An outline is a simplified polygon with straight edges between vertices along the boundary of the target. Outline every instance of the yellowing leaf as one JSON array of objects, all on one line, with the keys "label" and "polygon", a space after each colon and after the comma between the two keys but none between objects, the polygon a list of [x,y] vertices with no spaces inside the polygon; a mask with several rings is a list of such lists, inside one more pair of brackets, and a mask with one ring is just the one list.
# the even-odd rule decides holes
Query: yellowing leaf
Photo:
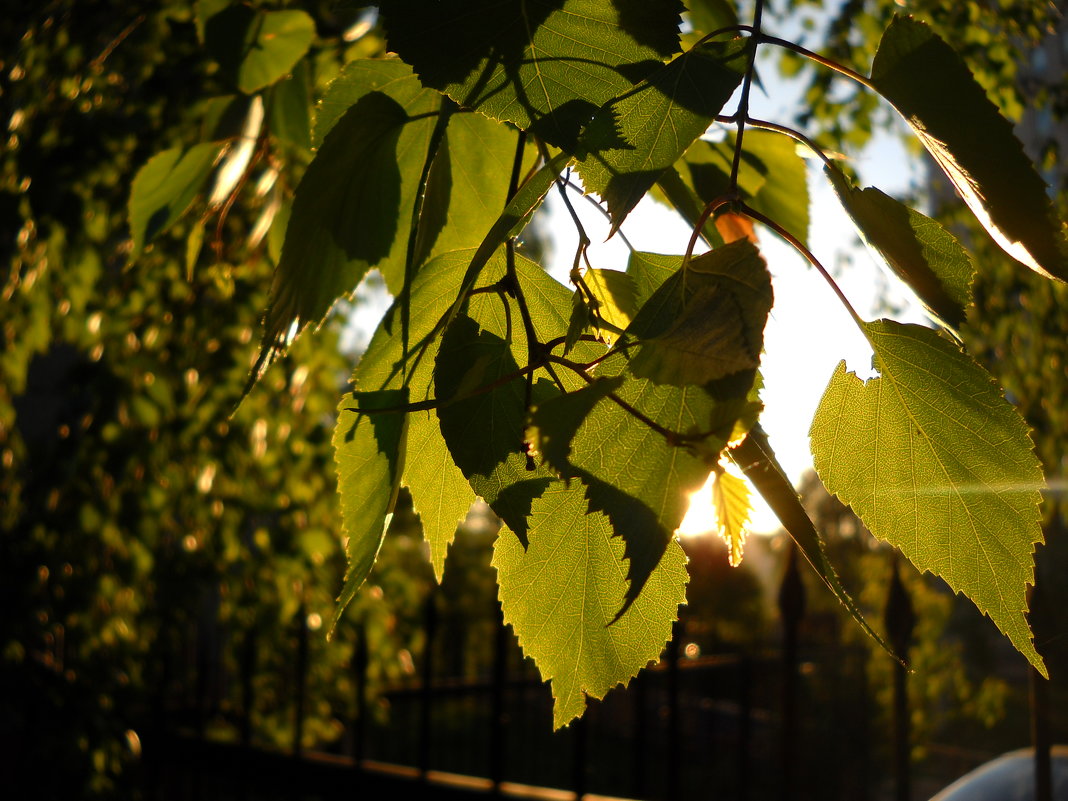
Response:
[{"label": "yellowing leaf", "polygon": [[864,325],[880,376],[865,383],[839,365],[819,405],[810,433],[814,464],[826,487],[854,509],[874,535],[899,548],[920,570],[930,570],[973,601],[1039,671],[1046,673],[1026,621],[1026,586],[1033,581],[1035,544],[1042,541],[1039,508],[1044,479],[1023,419],[1003,397],[989,374],[951,343],[927,328],[881,320]]},{"label": "yellowing leaf", "polygon": [[727,543],[729,550],[728,556],[730,565],[734,567],[739,566],[742,560],[745,542],[748,537],[752,505],[749,487],[745,480],[728,469],[722,469],[716,476],[712,489],[712,494],[717,523],[717,533]]},{"label": "yellowing leaf", "polygon": [[756,245],[758,241],[751,218],[728,212],[715,217],[714,224],[726,244],[745,238]]}]

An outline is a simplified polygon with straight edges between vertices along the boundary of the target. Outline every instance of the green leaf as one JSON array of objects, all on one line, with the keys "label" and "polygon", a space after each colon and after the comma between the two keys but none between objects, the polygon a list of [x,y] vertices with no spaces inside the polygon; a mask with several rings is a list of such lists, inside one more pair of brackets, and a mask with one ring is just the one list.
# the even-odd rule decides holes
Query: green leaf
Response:
[{"label": "green leaf", "polygon": [[129,205],[129,218],[133,243],[131,258],[137,258],[148,243],[178,220],[189,207],[209,176],[222,147],[220,143],[209,142],[196,145],[187,150],[172,148],[153,156],[137,173],[132,183]]},{"label": "green leaf", "polygon": [[500,535],[495,544],[493,563],[499,575],[499,591],[505,622],[512,626],[526,655],[534,659],[544,679],[552,681],[555,728],[563,727],[583,712],[586,695],[599,699],[617,684],[626,684],[638,671],[657,658],[670,634],[679,604],[684,603],[687,578],[683,549],[672,538],[641,594],[622,617],[615,619],[628,587],[621,570],[624,547],[604,513],[588,512],[581,485],[555,482],[532,505],[527,549],[514,538]]},{"label": "green leaf", "polygon": [[[443,143],[437,155],[429,179],[422,213],[429,223],[424,227],[426,233],[417,249],[417,261],[450,251],[476,247],[483,241],[508,201],[509,183],[516,151],[518,132],[513,128],[478,114],[469,112],[457,112],[450,116]],[[524,176],[537,157],[537,149],[531,145],[527,149],[522,172]]]},{"label": "green leaf", "polygon": [[[766,181],[747,203],[755,210],[774,220],[803,242],[808,241],[810,220],[809,206],[810,202],[807,180],[808,171],[806,162],[798,152],[797,144],[792,138],[775,132],[756,129],[746,129],[743,140],[745,153],[760,164],[760,169]],[[728,140],[733,144],[733,136]]]},{"label": "green leaf", "polygon": [[[406,66],[396,61],[352,63],[332,85],[325,113],[329,115],[344,101],[357,98],[329,130],[296,190],[282,253],[272,284],[271,302],[265,318],[264,345],[253,376],[257,376],[307,325],[321,323],[337,298],[353,292],[370,267],[381,269],[391,290],[398,291],[403,279],[408,237],[408,225],[440,97],[421,88]],[[317,119],[316,136],[322,127]]]},{"label": "green leaf", "polygon": [[[615,533],[624,541],[629,587],[620,616],[641,593],[687,511],[690,494],[703,484],[745,407],[749,384],[741,383],[716,397],[699,387],[659,386],[650,381],[627,376],[625,358],[617,353],[598,365],[600,376],[592,386],[539,402],[532,419],[533,429],[527,434],[550,466],[564,479],[579,478],[586,487],[590,512],[607,514]],[[678,447],[682,436],[691,437],[692,448]],[[627,377],[621,385],[616,382],[621,375]]]},{"label": "green leaf", "polygon": [[626,272],[632,282],[635,292],[635,303],[639,309],[644,306],[662,284],[680,269],[682,260],[680,256],[668,254],[658,254],[634,251],[630,255]]},{"label": "green leaf", "polygon": [[570,462],[572,442],[580,427],[598,403],[620,388],[624,382],[623,375],[607,378],[598,378],[586,387],[553,398],[532,410],[526,436],[527,441],[534,451],[533,456],[541,458],[565,479],[577,476]]},{"label": "green leaf", "polygon": [[1068,250],[1062,224],[1057,218],[1046,193],[1046,187],[1026,156],[1008,121],[999,112],[957,54],[926,25],[910,18],[895,17],[883,36],[873,64],[871,80],[878,91],[898,109],[994,240],[1014,259],[1047,277],[1068,280]]},{"label": "green leaf", "polygon": [[194,20],[199,40],[203,43],[205,39],[205,28],[208,20],[225,9],[231,4],[231,0],[197,0],[195,6],[195,16]]},{"label": "green leaf", "polygon": [[348,567],[334,616],[333,628],[372,568],[382,543],[397,496],[404,457],[405,413],[396,411],[372,411],[401,407],[409,401],[407,390],[384,390],[373,392],[356,392],[345,395],[340,402],[337,425],[333,436],[346,551],[348,558]]},{"label": "green leaf", "polygon": [[728,546],[728,557],[731,567],[740,566],[743,557],[744,547],[749,531],[752,508],[749,487],[745,480],[724,469],[717,473],[712,489],[712,495],[717,521],[717,533]]},{"label": "green leaf", "polygon": [[475,286],[485,266],[508,238],[515,236],[525,227],[534,211],[539,207],[546,195],[570,160],[570,156],[562,151],[548,161],[520,187],[518,191],[505,207],[473,255],[460,285],[460,290],[449,316],[454,316],[465,300],[469,291]]},{"label": "green leaf", "polygon": [[564,149],[573,147],[579,130],[603,104],[627,91],[678,50],[679,5],[676,0],[616,0],[610,4],[596,0],[434,0],[384,0],[381,4],[389,47],[414,67],[424,85],[443,91],[463,108],[475,109],[495,119],[509,121]]},{"label": "green leaf", "polygon": [[726,43],[710,42],[696,46],[657,71],[645,82],[601,108],[580,137],[578,148],[578,168],[586,188],[599,194],[606,202],[611,216],[613,234],[638,202],[658,180],[706,130],[740,83],[748,63],[750,47],[747,40],[734,40]]},{"label": "green leaf", "polygon": [[[405,361],[400,334],[401,322],[400,300],[394,303],[380,322],[356,370],[354,378],[358,389],[369,390],[406,388],[413,403],[432,399],[434,354],[441,321],[450,309],[457,273],[465,268],[471,251],[446,254],[427,263],[414,279],[410,294],[410,338],[414,346],[428,345],[428,353],[418,361],[412,353]],[[421,410],[408,413],[407,453],[402,482],[410,490],[415,510],[420,515],[424,534],[430,549],[430,558],[437,580],[441,579],[448,547],[453,539],[458,523],[464,519],[475,496],[462,472],[455,464],[443,437],[434,410]]]},{"label": "green leaf", "polygon": [[852,598],[846,590],[828,559],[822,542],[797,493],[777,459],[762,427],[757,423],[752,426],[746,438],[727,453],[734,463],[739,467],[768,504],[822,581],[848,610],[854,619],[888,654],[901,661],[885,641],[873,630]]},{"label": "green leaf", "polygon": [[1033,550],[1042,539],[1039,510],[1044,480],[1025,422],[1003,396],[989,374],[955,346],[928,328],[882,320],[865,324],[865,332],[874,349],[879,378],[864,382],[838,365],[813,420],[811,435],[815,467],[828,489],[852,507],[874,534],[899,548],[920,570],[929,570],[944,579],[954,591],[965,593],[1006,635],[1016,648],[1044,675],[1046,670],[1034,647],[1026,619],[1026,586],[1033,581]]},{"label": "green leaf", "polygon": [[315,23],[308,14],[301,10],[257,11],[243,4],[235,4],[211,16],[203,23],[205,43],[208,49],[242,92],[249,94],[270,85],[286,75],[307,52],[315,35]]},{"label": "green leaf", "polygon": [[691,24],[695,30],[707,34],[726,27],[737,25],[739,21],[733,4],[727,0],[687,0]]},{"label": "green leaf", "polygon": [[565,354],[570,350],[579,335],[588,327],[592,327],[601,341],[611,345],[630,323],[637,310],[632,280],[624,271],[606,269],[588,269],[581,278],[584,289],[577,289],[573,297],[574,310],[568,331],[568,339]]},{"label": "green leaf", "polygon": [[672,275],[642,308],[626,332],[641,343],[629,364],[634,375],[651,379],[661,384],[700,385],[758,366],[763,343],[763,330],[773,302],[770,275],[757,249],[748,240],[740,240],[691,259],[687,268]]},{"label": "green leaf", "polygon": [[971,303],[971,283],[976,273],[969,254],[952,235],[937,222],[904,205],[873,187],[858,190],[838,168],[829,165],[824,169],[842,203],[868,244],[882,256],[893,271],[914,290],[931,314],[953,329],[959,329],[965,320],[966,308]]},{"label": "green leaf", "polygon": [[[515,303],[505,293],[489,292],[470,297],[463,312],[455,315],[443,338],[436,360],[435,381],[437,397],[445,402],[437,408],[442,431],[457,466],[462,470],[475,492],[487,502],[524,544],[531,501],[542,493],[554,477],[548,469],[529,464],[524,439],[526,420],[526,378],[518,374],[519,364],[527,361],[527,342]],[[570,292],[533,262],[517,256],[517,274],[540,340],[547,341],[553,332],[565,329],[570,308]],[[533,375],[532,404],[556,392],[542,369]],[[504,260],[500,254],[491,261],[489,274],[481,278],[480,286],[488,286],[504,276]]]}]

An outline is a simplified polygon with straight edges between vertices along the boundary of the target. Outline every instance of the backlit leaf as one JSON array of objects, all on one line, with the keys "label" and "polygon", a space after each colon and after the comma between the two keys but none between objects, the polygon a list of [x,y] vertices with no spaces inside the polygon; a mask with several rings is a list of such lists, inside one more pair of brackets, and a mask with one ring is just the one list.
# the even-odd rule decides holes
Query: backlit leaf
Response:
[{"label": "backlit leaf", "polygon": [[705,34],[711,33],[722,28],[738,24],[738,19],[736,11],[730,0],[687,0],[687,4],[690,14],[690,20],[695,30]]},{"label": "backlit leaf", "polygon": [[660,286],[670,277],[680,269],[682,258],[677,255],[640,252],[632,252],[628,260],[627,273],[634,285],[636,305],[640,308],[649,300]]},{"label": "backlit leaf", "polygon": [[610,378],[599,378],[579,390],[555,397],[533,410],[527,432],[527,441],[535,451],[536,456],[543,459],[564,478],[570,478],[575,476],[570,460],[572,441],[579,428],[600,401],[619,389],[625,379],[621,375]]},{"label": "backlit leaf", "polygon": [[471,258],[463,277],[457,299],[452,308],[452,315],[458,311],[468,291],[475,286],[485,266],[498,250],[510,237],[517,236],[529,221],[531,216],[543,201],[546,195],[570,160],[570,156],[562,151],[542,165],[519,189],[505,207]]},{"label": "backlit leaf", "polygon": [[[324,113],[329,116],[348,99],[357,98],[330,128],[296,190],[281,258],[275,273],[265,325],[264,342],[256,376],[309,324],[319,325],[338,298],[352,293],[370,268],[379,267],[393,292],[397,292],[403,279],[410,217],[440,99],[435,93],[422,89],[408,68],[397,60],[351,63],[327,92],[332,101]],[[316,139],[327,123],[316,120]]]},{"label": "backlit leaf", "polygon": [[390,48],[411,64],[425,85],[445,92],[463,108],[473,108],[496,119],[509,121],[557,146],[573,148],[579,129],[588,122],[596,110],[646,77],[679,48],[678,27],[681,5],[675,0],[520,0],[383,0],[381,6]]},{"label": "backlit leaf", "polygon": [[[588,327],[593,329],[599,339],[607,344],[612,344],[630,323],[637,310],[632,280],[624,271],[607,269],[589,269],[582,275],[583,289],[577,289],[574,295],[575,310],[569,327],[567,352],[579,334]],[[576,326],[576,319],[580,325]]]},{"label": "backlit leaf", "polygon": [[688,268],[669,277],[639,312],[628,329],[628,335],[637,338],[640,344],[629,365],[632,374],[662,383],[699,385],[758,366],[763,343],[763,331],[772,303],[770,275],[757,249],[747,240],[740,240],[691,259]]},{"label": "backlit leaf", "polygon": [[[540,402],[533,416],[532,436],[539,451],[561,477],[580,479],[586,486],[590,512],[606,513],[615,532],[626,543],[627,606],[638,598],[686,513],[690,494],[704,483],[741,414],[745,412],[749,384],[742,382],[717,398],[703,388],[662,385],[628,376],[625,357],[618,353],[598,365],[598,382],[577,392]],[[678,448],[672,437],[693,435],[695,448]],[[608,397],[610,392],[627,407]]]},{"label": "backlit leaf", "polygon": [[873,534],[897,547],[921,570],[930,570],[973,601],[1040,672],[1046,673],[1026,622],[1026,586],[1033,581],[1033,550],[1042,539],[1039,510],[1044,479],[1023,419],[1004,398],[989,374],[959,349],[928,328],[880,320],[865,325],[865,332],[875,351],[874,364],[881,376],[864,382],[839,365],[819,405],[810,433],[815,466],[826,487],[854,509]]},{"label": "backlit leaf", "polygon": [[129,205],[129,216],[133,245],[131,257],[136,259],[148,243],[178,220],[191,204],[204,185],[222,148],[221,143],[209,142],[196,145],[189,149],[173,148],[155,155],[139,170],[132,183]]},{"label": "backlit leaf", "polygon": [[1046,192],[1046,186],[1029,162],[1009,123],[988,98],[958,55],[925,24],[906,17],[896,17],[884,34],[873,64],[871,80],[881,94],[896,107],[957,189],[973,213],[1002,248],[1016,260],[1047,277],[1068,280],[1068,247],[1061,222],[1057,219]]},{"label": "backlit leaf", "polygon": [[971,303],[971,284],[975,271],[970,257],[954,236],[937,222],[902,204],[873,187],[858,190],[837,167],[828,166],[825,170],[846,210],[850,215],[868,244],[880,254],[895,273],[914,290],[930,312],[955,330],[965,321],[966,307]]},{"label": "backlit leaf", "polygon": [[657,71],[647,81],[601,108],[580,137],[578,149],[578,168],[586,188],[599,194],[607,203],[614,232],[637,203],[658,180],[706,130],[740,83],[748,62],[749,48],[745,39],[726,43],[710,42],[696,46]]},{"label": "backlit leaf", "polygon": [[[519,134],[514,128],[475,113],[458,111],[450,116],[443,143],[437,155],[429,179],[422,213],[427,222],[417,252],[419,261],[450,251],[476,247],[483,241],[506,204],[510,178]],[[525,176],[537,155],[536,147],[528,146],[522,172]]]},{"label": "backlit leaf", "polygon": [[682,547],[672,538],[641,594],[622,617],[616,618],[628,586],[621,569],[624,545],[603,513],[588,511],[582,485],[574,481],[569,488],[557,480],[532,505],[527,549],[512,536],[497,537],[492,564],[498,570],[500,596],[505,622],[512,626],[526,655],[534,659],[543,678],[552,682],[555,728],[563,727],[583,712],[586,696],[601,698],[616,684],[625,684],[641,669],[658,658],[685,597],[687,575]]},{"label": "backlit leaf", "polygon": [[745,542],[748,536],[752,506],[749,488],[744,479],[735,475],[726,468],[717,473],[712,489],[712,495],[716,516],[716,531],[728,546],[728,558],[731,566],[736,567],[741,564]]},{"label": "backlit leaf", "polygon": [[[524,435],[527,415],[526,398],[527,377],[518,375],[519,365],[527,363],[527,342],[517,307],[507,294],[492,292],[471,296],[460,313],[455,314],[444,336],[436,357],[435,390],[438,397],[449,402],[437,407],[441,430],[457,466],[463,471],[473,490],[493,508],[521,542],[526,542],[530,504],[554,478],[552,471],[528,461]],[[515,268],[538,334],[546,342],[550,332],[565,329],[570,311],[570,292],[533,262],[517,256]],[[557,392],[542,369],[534,374],[530,402],[534,404]],[[503,254],[498,253],[478,282],[482,287],[493,283],[505,274]]]},{"label": "backlit leaf", "polygon": [[[376,330],[355,372],[357,390],[406,389],[412,402],[427,401],[433,397],[433,369],[440,323],[451,306],[456,274],[465,267],[471,251],[442,255],[428,262],[415,277],[410,295],[410,340],[413,351],[405,361],[400,334],[401,314],[398,301],[389,309]],[[408,413],[407,454],[401,483],[410,489],[415,511],[420,515],[425,539],[429,546],[431,563],[438,581],[442,577],[448,546],[452,542],[458,523],[464,519],[475,496],[463,474],[454,462],[441,433],[436,413],[432,410],[421,410]],[[421,360],[415,352],[426,344],[429,348]]]},{"label": "backlit leaf", "polygon": [[374,392],[358,392],[343,396],[333,439],[343,522],[343,534],[348,561],[348,567],[334,618],[334,626],[370,572],[381,545],[398,492],[404,455],[405,413],[396,411],[362,413],[354,410],[394,409],[408,402],[407,390],[385,390]]}]

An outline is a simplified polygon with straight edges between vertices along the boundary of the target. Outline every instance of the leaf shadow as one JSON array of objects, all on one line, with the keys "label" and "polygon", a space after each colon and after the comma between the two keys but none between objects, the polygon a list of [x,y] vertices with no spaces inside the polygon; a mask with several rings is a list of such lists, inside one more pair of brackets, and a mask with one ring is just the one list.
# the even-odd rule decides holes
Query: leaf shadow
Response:
[{"label": "leaf shadow", "polygon": [[[520,72],[535,61],[529,57],[537,31],[548,30],[547,20],[566,6],[566,0],[439,0],[430,4],[423,0],[384,0],[380,5],[390,48],[412,65],[425,85],[450,93],[462,107],[477,108],[506,88],[516,92],[516,101],[531,121],[529,129],[553,145],[570,150],[575,145],[580,130],[593,117],[598,105],[580,98],[550,104],[548,109],[531,100]],[[665,5],[644,0],[613,0],[620,28],[639,45],[650,47],[665,59],[678,50],[677,28],[665,24]],[[594,66],[616,72],[630,84],[638,83],[662,64],[659,60],[645,58],[618,66],[584,56],[539,54],[536,62],[564,61]]]}]

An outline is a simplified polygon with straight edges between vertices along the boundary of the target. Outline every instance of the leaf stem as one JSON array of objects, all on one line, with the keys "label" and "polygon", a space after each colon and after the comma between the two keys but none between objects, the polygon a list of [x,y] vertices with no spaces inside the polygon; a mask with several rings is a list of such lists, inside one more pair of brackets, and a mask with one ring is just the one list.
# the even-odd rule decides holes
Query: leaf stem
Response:
[{"label": "leaf stem", "polygon": [[743,202],[739,202],[738,207],[739,212],[768,227],[789,243],[811,263],[826,281],[862,332],[867,336],[864,322],[857,313],[841,289],[827,270],[809,249],[796,237],[775,221],[748,206]]},{"label": "leaf stem", "polygon": [[694,227],[681,263],[681,269],[686,270],[689,264],[698,238],[700,238],[707,222],[713,213],[722,206],[740,200],[736,187],[734,190],[718,197],[706,204]]},{"label": "leaf stem", "polygon": [[418,268],[417,260],[423,255],[417,252],[420,248],[420,235],[423,206],[431,171],[444,138],[449,119],[458,106],[447,96],[443,95],[435,125],[428,143],[426,156],[419,179],[409,227],[403,286],[397,300],[400,305],[401,315],[402,353],[406,360],[409,348],[411,286]]},{"label": "leaf stem", "polygon": [[833,166],[834,162],[823,150],[804,134],[794,129],[775,123],[750,117],[747,121],[751,127],[773,131],[786,135],[798,141],[823,161],[824,165]]},{"label": "leaf stem", "polygon": [[754,20],[751,28],[752,34],[752,39],[746,71],[743,78],[741,96],[736,114],[737,131],[734,156],[731,169],[729,186],[731,190],[737,190],[745,125],[748,114],[750,93],[755,71],[755,63],[758,46],[762,39],[761,28],[764,0],[756,0],[754,12]]},{"label": "leaf stem", "polygon": [[[591,195],[587,194],[583,194],[582,189],[568,178],[563,179],[566,187],[577,193],[590,204],[604,217],[611,222],[611,214]],[[632,253],[636,252],[636,249],[623,233],[621,229],[617,229],[616,233],[630,251]]]},{"label": "leaf stem", "polygon": [[851,79],[873,91],[878,92],[878,90],[868,78],[857,72],[845,66],[791,41],[757,32],[755,36],[759,42],[773,45],[787,49],[813,61]]},{"label": "leaf stem", "polygon": [[[673,447],[703,440],[713,435],[713,432],[700,432],[692,434],[683,434],[664,427],[627,402],[614,393],[610,393],[606,396],[615,403],[627,413],[663,437]],[[586,365],[574,362],[565,358],[550,354],[546,357],[550,362],[558,364],[573,371],[588,384],[593,384],[597,379],[589,375],[586,371]]]},{"label": "leaf stem", "polygon": [[753,26],[744,24],[735,24],[717,29],[712,32],[707,34],[702,37],[690,48],[691,50],[705,43],[726,33],[738,33],[745,32],[753,34],[754,30]]}]

